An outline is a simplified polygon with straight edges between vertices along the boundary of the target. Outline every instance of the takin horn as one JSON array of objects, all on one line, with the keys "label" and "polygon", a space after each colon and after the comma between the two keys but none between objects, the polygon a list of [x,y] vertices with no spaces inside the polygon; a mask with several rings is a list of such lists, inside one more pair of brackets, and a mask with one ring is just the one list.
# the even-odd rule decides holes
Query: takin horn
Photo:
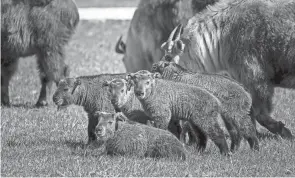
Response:
[{"label": "takin horn", "polygon": [[177,28],[175,40],[174,38],[175,42],[176,41],[180,39],[181,31],[182,33],[183,28],[182,24],[180,24],[175,28]]},{"label": "takin horn", "polygon": [[122,40],[123,35],[121,35],[117,42],[115,47],[115,51],[120,54],[125,54],[126,50],[126,45]]}]

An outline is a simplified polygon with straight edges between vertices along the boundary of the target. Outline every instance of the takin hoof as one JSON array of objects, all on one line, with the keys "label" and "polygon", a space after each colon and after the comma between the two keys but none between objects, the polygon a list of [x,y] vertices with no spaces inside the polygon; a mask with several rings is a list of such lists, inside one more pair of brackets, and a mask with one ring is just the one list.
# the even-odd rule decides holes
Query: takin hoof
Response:
[{"label": "takin hoof", "polygon": [[286,140],[294,141],[294,137],[289,129],[285,127],[283,127],[281,133],[280,134],[283,139],[288,139]]},{"label": "takin hoof", "polygon": [[47,101],[43,100],[44,101],[38,101],[35,106],[38,108],[41,107],[48,106],[48,105]]}]

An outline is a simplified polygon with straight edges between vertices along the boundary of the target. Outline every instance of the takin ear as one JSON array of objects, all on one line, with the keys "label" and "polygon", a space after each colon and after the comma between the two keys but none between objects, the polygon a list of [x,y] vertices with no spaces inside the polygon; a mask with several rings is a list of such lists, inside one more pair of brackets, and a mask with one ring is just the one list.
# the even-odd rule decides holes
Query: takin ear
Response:
[{"label": "takin ear", "polygon": [[135,75],[134,73],[130,73],[126,75],[126,79],[127,81],[132,79],[136,76]]},{"label": "takin ear", "polygon": [[116,120],[116,122],[119,121],[125,122],[127,119],[127,117],[121,112],[116,112],[118,113],[114,113],[113,116]]},{"label": "takin ear", "polygon": [[131,80],[125,80],[126,82],[127,91],[130,91],[132,86],[133,86],[133,81]]},{"label": "takin ear", "polygon": [[163,62],[161,66],[164,68],[170,65],[169,64],[168,62],[167,62]]},{"label": "takin ear", "polygon": [[155,74],[154,72],[152,76],[155,80],[155,78],[160,78],[158,79],[162,78],[161,74],[159,72],[155,72]]},{"label": "takin ear", "polygon": [[[160,46],[161,50],[162,50],[166,51],[167,47],[167,42],[163,42],[165,43],[162,43],[161,48]],[[166,49],[165,50],[165,48],[166,48]]]},{"label": "takin ear", "polygon": [[112,81],[104,81],[102,85],[104,87],[109,86],[111,82]]},{"label": "takin ear", "polygon": [[81,80],[80,79],[76,79],[74,83],[73,90],[72,89],[72,94],[73,94],[77,87],[77,86],[81,85]]}]

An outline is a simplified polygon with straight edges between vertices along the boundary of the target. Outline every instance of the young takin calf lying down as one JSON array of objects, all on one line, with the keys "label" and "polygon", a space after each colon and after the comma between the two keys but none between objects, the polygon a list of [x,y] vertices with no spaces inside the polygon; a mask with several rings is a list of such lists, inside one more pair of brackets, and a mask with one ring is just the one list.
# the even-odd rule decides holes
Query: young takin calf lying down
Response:
[{"label": "young takin calf lying down", "polygon": [[187,152],[182,144],[174,135],[169,132],[165,130],[159,129],[135,122],[130,122],[121,112],[115,113],[101,112],[97,112],[95,115],[96,120],[98,121],[98,125],[96,126],[95,133],[98,139],[99,140],[104,142],[105,150],[107,154],[112,155],[124,155],[144,157],[165,158],[171,158],[177,160],[185,160],[187,157]]}]

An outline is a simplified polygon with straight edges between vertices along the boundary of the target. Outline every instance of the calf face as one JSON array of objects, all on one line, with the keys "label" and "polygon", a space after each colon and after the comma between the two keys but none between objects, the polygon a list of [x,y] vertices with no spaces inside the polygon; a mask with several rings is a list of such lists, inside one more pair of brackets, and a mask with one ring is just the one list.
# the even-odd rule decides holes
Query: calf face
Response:
[{"label": "calf face", "polygon": [[127,102],[128,98],[128,93],[130,92],[131,88],[128,84],[126,80],[124,79],[114,79],[110,81],[105,81],[103,84],[103,86],[107,86],[111,95],[111,102],[115,107],[120,108]]},{"label": "calf face", "polygon": [[67,106],[75,103],[75,91],[77,87],[77,86],[81,84],[81,82],[79,79],[71,78],[65,78],[67,79],[62,79],[58,84],[57,88],[53,96],[53,102],[58,106]]},{"label": "calf face", "polygon": [[132,73],[127,76],[128,79],[131,80],[134,86],[134,92],[138,99],[144,99],[148,97],[149,97],[152,92],[153,87],[155,84],[155,78],[160,78],[160,74],[158,73],[149,73],[151,72],[144,70],[142,70],[135,73]]}]

